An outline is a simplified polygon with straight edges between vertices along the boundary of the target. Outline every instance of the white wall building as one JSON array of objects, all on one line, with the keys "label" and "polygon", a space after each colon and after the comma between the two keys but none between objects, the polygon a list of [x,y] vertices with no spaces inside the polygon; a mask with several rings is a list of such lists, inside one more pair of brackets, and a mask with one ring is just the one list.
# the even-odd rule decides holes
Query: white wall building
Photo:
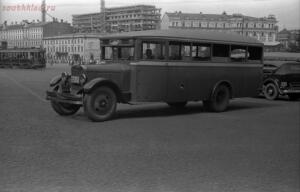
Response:
[{"label": "white wall building", "polygon": [[24,21],[20,23],[12,23],[9,25],[5,22],[0,28],[0,41],[4,41],[8,43],[8,48],[38,48],[42,47],[42,41],[44,37],[72,33],[73,29],[70,24],[62,21],[60,22],[56,21],[50,22],[36,22],[34,21],[30,23],[28,21]]},{"label": "white wall building", "polygon": [[43,46],[46,52],[46,58],[48,63],[81,63],[83,64],[88,63],[92,60],[96,61],[100,61],[100,42],[98,34],[68,34],[66,35],[48,37],[43,39]]},{"label": "white wall building", "polygon": [[267,46],[271,46],[279,44],[276,40],[276,36],[278,31],[277,21],[274,15],[270,15],[267,17],[262,18],[258,18],[247,16],[240,14],[227,15],[225,12],[222,14],[210,14],[196,13],[198,14],[191,13],[187,13],[175,12],[173,13],[165,13],[162,19],[161,25],[161,29],[177,28],[186,29],[195,29],[209,31],[215,31],[231,33],[234,32],[243,35],[253,37],[261,41]]}]

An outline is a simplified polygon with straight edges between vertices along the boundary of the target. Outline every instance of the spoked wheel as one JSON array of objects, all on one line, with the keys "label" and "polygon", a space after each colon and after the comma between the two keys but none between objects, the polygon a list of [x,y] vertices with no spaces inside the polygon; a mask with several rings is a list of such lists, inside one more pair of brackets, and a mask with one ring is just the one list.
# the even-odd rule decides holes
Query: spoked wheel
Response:
[{"label": "spoked wheel", "polygon": [[184,102],[169,102],[167,103],[170,107],[178,109],[182,109],[186,106],[187,102],[186,101]]},{"label": "spoked wheel", "polygon": [[263,89],[263,92],[266,99],[270,100],[274,100],[278,98],[279,93],[275,84],[273,83],[269,83],[265,85]]},{"label": "spoked wheel", "polygon": [[96,89],[91,93],[84,96],[84,110],[90,120],[94,121],[104,121],[112,118],[116,110],[117,102],[117,98],[115,93],[111,88],[107,87],[100,87]]},{"label": "spoked wheel", "polygon": [[74,114],[80,109],[80,105],[71,104],[58,102],[56,101],[51,101],[51,105],[55,112],[56,112],[60,115],[65,116],[73,115]]},{"label": "spoked wheel", "polygon": [[203,105],[205,109],[206,110],[214,112],[221,112],[225,111],[228,107],[230,98],[230,91],[228,87],[224,85],[219,85],[215,90],[210,99],[208,100],[203,101]]}]

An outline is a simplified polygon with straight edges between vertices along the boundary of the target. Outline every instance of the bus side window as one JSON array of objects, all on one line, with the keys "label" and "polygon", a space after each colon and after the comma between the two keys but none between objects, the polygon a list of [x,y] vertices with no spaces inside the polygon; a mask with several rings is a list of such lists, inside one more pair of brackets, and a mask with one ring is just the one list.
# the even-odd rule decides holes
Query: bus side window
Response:
[{"label": "bus side window", "polygon": [[182,60],[188,61],[191,60],[191,45],[189,44],[185,44],[187,45],[182,44],[181,49],[181,56]]},{"label": "bus side window", "polygon": [[165,56],[165,45],[163,43],[157,42],[143,42],[142,45],[142,59],[149,60],[164,60]]},{"label": "bus side window", "polygon": [[210,45],[200,44],[193,44],[192,49],[192,59],[196,61],[209,61],[211,58],[211,49]]},{"label": "bus side window", "polygon": [[231,47],[230,58],[232,62],[244,62],[248,59],[246,58],[249,57],[249,53],[247,53],[247,48],[244,46],[232,45]]},{"label": "bus side window", "polygon": [[248,49],[249,54],[248,59],[248,61],[252,61],[251,62],[255,61],[260,63],[262,59],[262,53],[263,51],[261,47],[257,47],[249,46]]},{"label": "bus side window", "polygon": [[212,60],[216,62],[228,62],[229,54],[229,45],[223,44],[214,44],[213,47],[213,56]]},{"label": "bus side window", "polygon": [[170,42],[169,47],[169,59],[172,60],[181,60],[181,46],[179,42]]}]

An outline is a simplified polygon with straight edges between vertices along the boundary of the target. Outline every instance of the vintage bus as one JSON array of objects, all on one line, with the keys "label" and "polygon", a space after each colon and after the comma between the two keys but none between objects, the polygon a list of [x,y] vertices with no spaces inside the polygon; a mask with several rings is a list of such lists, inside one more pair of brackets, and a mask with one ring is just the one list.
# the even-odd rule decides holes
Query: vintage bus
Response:
[{"label": "vintage bus", "polygon": [[18,48],[14,49],[4,49],[0,50],[0,68],[44,68],[46,65],[45,55],[45,51],[43,49],[37,48]]},{"label": "vintage bus", "polygon": [[160,30],[142,31],[108,35],[101,37],[101,53],[102,61],[100,65],[78,66],[71,67],[71,74],[65,73],[54,78],[50,83],[50,89],[47,93],[47,97],[51,102],[53,108],[59,115],[73,115],[82,105],[88,118],[94,121],[104,121],[112,118],[116,110],[117,103],[148,102],[165,102],[173,108],[183,108],[190,101],[203,101],[203,105],[207,110],[217,112],[226,111],[231,98],[255,96],[258,94],[262,81],[263,51],[263,44],[253,38],[232,34],[209,32],[203,32],[195,30],[173,30]]}]

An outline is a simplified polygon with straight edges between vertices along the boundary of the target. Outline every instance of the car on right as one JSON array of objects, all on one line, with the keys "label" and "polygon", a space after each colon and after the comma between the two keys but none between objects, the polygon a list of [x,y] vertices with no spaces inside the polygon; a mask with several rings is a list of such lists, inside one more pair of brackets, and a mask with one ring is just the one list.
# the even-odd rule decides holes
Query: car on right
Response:
[{"label": "car on right", "polygon": [[262,89],[264,97],[269,100],[274,100],[278,98],[279,96],[283,96],[287,95],[288,96],[290,100],[296,100],[300,98],[300,62],[287,62],[285,63],[284,63],[278,67],[276,65],[270,64],[265,64],[263,70],[264,74],[263,89]]}]

